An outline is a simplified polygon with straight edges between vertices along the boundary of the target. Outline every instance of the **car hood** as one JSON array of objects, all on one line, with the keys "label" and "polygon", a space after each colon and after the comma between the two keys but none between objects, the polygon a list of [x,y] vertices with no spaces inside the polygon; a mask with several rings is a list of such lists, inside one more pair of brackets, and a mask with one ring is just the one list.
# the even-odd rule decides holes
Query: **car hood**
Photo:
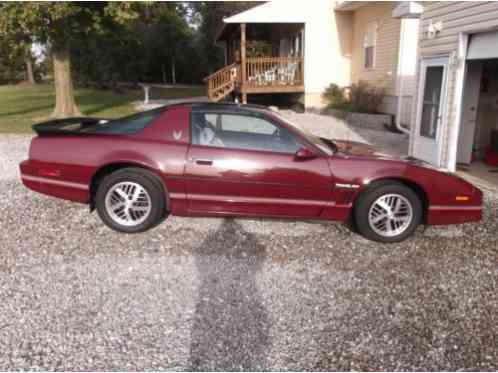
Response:
[{"label": "car hood", "polygon": [[364,143],[352,141],[340,140],[333,140],[333,142],[337,147],[337,152],[344,155],[349,156],[365,157],[366,158],[384,160],[391,160],[407,162],[407,163],[424,166],[430,166],[430,165],[420,160],[408,156],[394,155],[383,152],[380,148]]},{"label": "car hood", "polygon": [[342,140],[333,140],[333,143],[338,147],[337,151],[341,153],[346,155],[357,156],[376,157],[401,158],[400,156],[396,156],[385,153],[384,154],[380,148],[368,144],[359,142]]}]

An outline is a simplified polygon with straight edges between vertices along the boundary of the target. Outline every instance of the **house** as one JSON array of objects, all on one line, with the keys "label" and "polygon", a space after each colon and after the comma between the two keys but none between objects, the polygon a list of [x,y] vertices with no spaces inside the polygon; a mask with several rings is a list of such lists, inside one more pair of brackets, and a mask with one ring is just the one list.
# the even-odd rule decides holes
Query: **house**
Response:
[{"label": "house", "polygon": [[393,114],[402,130],[410,127],[412,111],[412,104],[415,85],[419,20],[422,9],[419,3],[410,1],[400,2],[338,1],[335,6],[335,13],[349,14],[350,20],[347,26],[352,29],[352,38],[350,60],[350,83],[357,83],[362,80],[376,87],[382,87],[386,89],[386,96],[383,103],[379,109],[382,113]]},{"label": "house", "polygon": [[[317,0],[312,2],[274,0],[225,19],[223,28],[217,38],[218,45],[224,48],[226,67],[208,77],[208,98],[217,101],[233,93],[246,103],[248,95],[267,94],[287,94],[296,96],[307,109],[323,107],[322,93],[332,82],[343,87],[362,81],[386,89],[386,96],[379,111],[395,116],[397,128],[410,135],[409,153],[413,157],[424,160],[439,168],[455,171],[460,163],[468,169],[482,169],[484,164],[472,161],[483,159],[494,149],[494,157],[498,160],[498,2],[421,2],[411,1],[389,2]],[[483,171],[489,177],[489,167]],[[498,174],[494,174],[492,180],[498,180]]]},{"label": "house", "polygon": [[418,79],[416,85],[416,98],[414,106],[410,139],[410,153],[415,157],[429,162],[438,167],[452,171],[456,170],[458,164],[464,164],[469,171],[481,169],[481,176],[489,179],[493,174],[495,182],[498,181],[498,174],[489,173],[491,169],[480,162],[470,162],[482,159],[491,151],[494,142],[495,157],[498,152],[498,63],[498,2],[473,2],[425,2],[420,21],[418,68]]},{"label": "house", "polygon": [[299,97],[306,109],[323,107],[322,93],[332,83],[345,87],[362,80],[386,89],[387,94],[380,111],[396,115],[400,124],[410,126],[412,99],[414,89],[419,16],[421,7],[414,2],[367,2],[316,0],[311,2],[301,1],[271,1],[225,19],[223,28],[217,38],[217,44],[225,50],[225,67],[207,77],[208,97],[215,102],[235,93],[245,103],[248,95],[265,94],[291,94]]}]

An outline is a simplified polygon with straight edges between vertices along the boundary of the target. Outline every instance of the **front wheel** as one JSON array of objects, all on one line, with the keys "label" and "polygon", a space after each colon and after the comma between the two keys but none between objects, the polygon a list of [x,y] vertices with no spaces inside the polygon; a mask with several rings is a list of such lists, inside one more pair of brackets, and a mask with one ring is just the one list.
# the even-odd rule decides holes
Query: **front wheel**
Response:
[{"label": "front wheel", "polygon": [[359,232],[365,237],[378,242],[401,242],[414,233],[422,218],[422,204],[417,194],[410,188],[402,184],[393,182],[394,183],[384,183],[364,192],[359,198],[356,204],[354,213],[356,225]]},{"label": "front wheel", "polygon": [[157,225],[162,219],[164,215],[165,197],[164,193],[161,189],[154,177],[144,170],[130,168],[117,171],[105,177],[98,187],[96,197],[96,207],[100,217],[107,226],[117,231],[128,233],[136,233],[145,231]]}]

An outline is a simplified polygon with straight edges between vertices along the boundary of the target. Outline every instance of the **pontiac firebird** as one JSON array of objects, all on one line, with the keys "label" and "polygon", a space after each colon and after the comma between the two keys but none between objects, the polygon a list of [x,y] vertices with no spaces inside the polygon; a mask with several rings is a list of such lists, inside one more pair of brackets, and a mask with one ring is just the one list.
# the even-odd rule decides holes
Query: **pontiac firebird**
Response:
[{"label": "pontiac firebird", "polygon": [[455,175],[438,171],[414,159],[394,157],[378,154],[370,145],[319,138],[293,124],[276,112],[254,105],[198,103],[181,103],[113,120],[94,118],[71,118],[40,123],[33,126],[37,136],[32,140],[28,159],[20,164],[22,183],[32,190],[67,200],[89,204],[91,211],[96,210],[105,224],[117,231],[131,233],[142,232],[157,225],[170,214],[180,216],[255,217],[334,220],[347,222],[366,238],[382,242],[399,242],[410,236],[420,224],[450,224],[479,221],[482,215],[482,191]]}]

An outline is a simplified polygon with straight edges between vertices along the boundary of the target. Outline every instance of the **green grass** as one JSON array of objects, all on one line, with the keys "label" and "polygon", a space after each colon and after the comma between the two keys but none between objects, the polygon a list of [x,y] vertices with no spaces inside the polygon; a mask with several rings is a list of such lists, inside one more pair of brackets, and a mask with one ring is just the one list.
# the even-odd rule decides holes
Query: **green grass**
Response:
[{"label": "green grass", "polygon": [[[36,86],[22,85],[12,85],[0,86],[0,133],[32,133],[31,125],[48,119],[54,107],[55,101],[53,85],[41,84]],[[81,112],[85,115],[109,118],[115,118],[136,112],[131,102],[143,99],[143,94],[141,90],[133,91],[117,94],[110,90],[78,89],[76,93],[76,100]],[[201,96],[205,94],[204,88],[199,86],[184,88],[154,88],[151,93],[151,99],[166,99],[196,96]]]}]

